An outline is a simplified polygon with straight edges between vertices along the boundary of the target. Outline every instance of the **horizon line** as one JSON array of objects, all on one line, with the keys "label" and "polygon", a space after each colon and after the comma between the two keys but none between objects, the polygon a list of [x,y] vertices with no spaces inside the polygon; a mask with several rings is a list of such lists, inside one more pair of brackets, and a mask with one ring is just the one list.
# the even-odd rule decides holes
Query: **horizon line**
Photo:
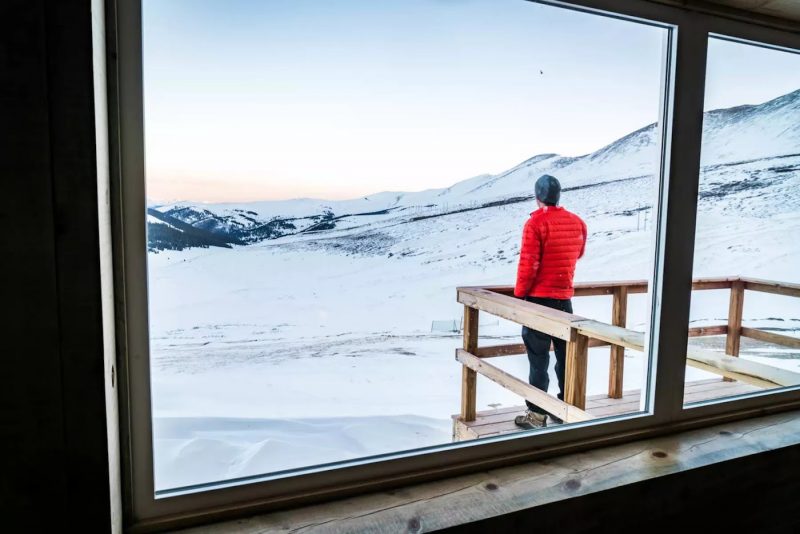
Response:
[{"label": "horizon line", "polygon": [[[311,197],[263,198],[244,200],[228,200],[224,201],[179,199],[162,200],[145,197],[145,202],[148,207],[159,207],[164,205],[184,203],[212,204],[216,205],[303,201],[322,202],[341,202],[360,199],[367,199],[373,196],[384,194],[411,194],[439,190],[445,190],[470,179],[486,176],[500,176],[513,170],[533,159],[548,156],[545,160],[555,158],[567,158],[579,160],[608,148],[623,139],[629,136],[658,124],[658,122],[651,122],[624,135],[610,142],[593,151],[576,156],[567,156],[554,152],[542,152],[529,157],[513,165],[498,173],[481,173],[457,181],[446,186],[407,191],[395,191],[385,190],[373,192],[368,194],[336,199]],[[741,104],[724,108],[716,108],[702,112],[704,116],[711,113],[736,109],[746,107],[756,107],[763,106],[796,93],[800,96],[800,88],[794,90],[755,104]]]}]

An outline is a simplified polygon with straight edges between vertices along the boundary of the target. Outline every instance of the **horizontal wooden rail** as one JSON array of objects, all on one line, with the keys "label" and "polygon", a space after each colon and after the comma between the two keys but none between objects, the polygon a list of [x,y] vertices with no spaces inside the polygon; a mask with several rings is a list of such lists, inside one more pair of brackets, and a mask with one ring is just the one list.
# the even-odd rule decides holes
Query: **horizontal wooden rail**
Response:
[{"label": "horizontal wooden rail", "polygon": [[[706,350],[690,347],[687,351],[687,365],[710,371],[728,378],[752,384],[764,388],[773,388],[777,386],[789,386],[800,385],[800,373],[785,370],[749,360],[729,356]],[[602,336],[606,339],[614,337],[624,338],[624,343],[619,343],[628,348],[639,351],[643,351],[644,334],[640,332],[629,330],[623,333],[619,332],[621,328],[593,321],[578,329],[580,333],[589,336]]]},{"label": "horizontal wooden rail", "polygon": [[769,332],[762,330],[745,327],[741,327],[741,334],[746,337],[774,344],[800,349],[800,338]]},{"label": "horizontal wooden rail", "polygon": [[[777,294],[795,297],[800,297],[800,284],[745,277],[713,277],[693,279],[692,290],[713,290],[730,288],[733,282],[742,281],[747,290]],[[615,287],[628,287],[628,293],[646,293],[648,288],[647,280],[621,280],[619,281],[597,282],[581,282],[574,285],[576,297],[587,296],[612,295]],[[509,296],[513,296],[514,287],[506,285],[467,287],[463,289],[474,289],[478,288]]]},{"label": "horizontal wooden rail", "polygon": [[526,348],[524,344],[520,343],[521,344],[508,344],[482,347],[478,347],[475,353],[476,356],[480,358],[489,358],[503,356],[522,354],[526,352]]},{"label": "horizontal wooden rail", "polygon": [[794,297],[800,297],[800,284],[788,283],[759,279],[745,277],[741,279],[746,290],[762,292]]},{"label": "horizontal wooden rail", "polygon": [[[785,370],[749,360],[729,356],[706,350],[690,347],[687,351],[687,365],[700,368],[730,378],[762,387],[773,388],[777,386],[787,386],[800,385],[800,373]],[[578,328],[580,333],[589,336],[594,336],[607,340],[618,337],[617,343],[633,350],[644,351],[644,333],[620,328],[594,321],[587,321],[583,326]]]},{"label": "horizontal wooden rail", "polygon": [[717,325],[715,326],[710,326],[694,327],[689,329],[688,333],[690,337],[698,337],[720,335],[726,335],[728,332],[728,325]]},{"label": "horizontal wooden rail", "polygon": [[578,333],[594,339],[598,339],[614,345],[641,351],[643,350],[644,341],[644,337],[643,333],[625,328],[611,325],[590,319],[583,319],[572,324],[578,331]]},{"label": "horizontal wooden rail", "polygon": [[581,283],[575,284],[575,297],[590,296],[613,295],[616,288],[623,287],[627,289],[628,294],[635,293],[646,293],[648,285],[646,280],[638,280],[634,281],[603,282]]},{"label": "horizontal wooden rail", "polygon": [[713,278],[697,279],[693,280],[692,287],[692,291],[701,290],[708,290],[727,289],[731,287],[734,282],[738,281],[738,277],[728,277],[726,278]]},{"label": "horizontal wooden rail", "polygon": [[742,358],[734,357],[707,350],[691,347],[687,352],[687,364],[701,368],[705,368],[698,365],[692,365],[696,363],[710,366],[712,372],[737,380],[755,385],[764,388],[770,388],[800,385],[800,373],[783,369]]},{"label": "horizontal wooden rail", "polygon": [[[722,376],[762,387],[771,388],[785,386],[800,385],[800,373],[782,369],[749,360],[729,356],[706,350],[690,347],[687,352],[687,365],[710,371]],[[641,352],[644,350],[644,333],[610,325],[596,321],[586,319],[581,321],[576,321],[572,323],[581,335],[601,340]]]},{"label": "horizontal wooden rail", "polygon": [[[519,343],[517,344],[507,344],[478,347],[474,355],[480,358],[488,358],[513,355],[517,355],[526,353],[526,348],[524,344]],[[727,326],[723,325],[716,326],[696,327],[689,329],[689,337],[694,337],[724,335],[727,333]],[[589,343],[589,348],[612,346],[624,346],[599,339],[590,338]],[[775,334],[777,338],[786,339],[792,342],[800,343],[800,339],[787,336],[783,336]],[[761,339],[768,341],[767,337],[761,338],[760,334],[765,334],[772,339],[773,334],[759,331],[758,330],[759,336],[751,336],[755,339]],[[555,350],[551,345],[551,351]],[[747,329],[749,332],[753,329]],[[795,346],[787,344],[789,346]]]},{"label": "horizontal wooden rail", "polygon": [[[478,358],[495,358],[499,356],[513,356],[519,354],[526,354],[525,343],[511,343],[507,345],[491,345],[487,347],[479,347],[475,353]],[[689,329],[689,337],[714,336],[722,336],[728,333],[728,327],[724,325],[715,326],[699,326]],[[615,346],[624,346],[599,339],[589,338],[589,348]],[[785,338],[800,343],[800,339],[787,336],[775,335],[781,339]],[[762,332],[770,337],[773,335],[767,332]],[[760,337],[752,336],[755,339],[761,339]],[[551,344],[550,351],[554,350]],[[752,331],[749,327],[747,330]],[[765,337],[763,340],[768,341]]]},{"label": "horizontal wooden rail", "polygon": [[480,288],[457,288],[457,300],[466,306],[483,311],[567,341],[571,340],[572,331],[570,326],[573,321],[583,319],[578,316]]},{"label": "horizontal wooden rail", "polygon": [[[629,294],[638,293],[647,293],[649,283],[645,280],[619,280],[621,281],[595,282],[582,282],[574,284],[574,297],[591,296],[612,295],[615,288],[626,287]],[[713,277],[709,278],[700,278],[693,280],[692,290],[706,290],[729,289],[734,281],[739,281],[740,277]],[[483,289],[491,292],[513,297],[514,287],[506,285],[465,287],[458,289]],[[753,280],[759,284],[764,284],[774,289],[776,285],[781,287],[772,292],[783,290],[794,291],[793,287],[797,287],[800,292],[800,286],[761,280]]]},{"label": "horizontal wooden rail", "polygon": [[462,349],[456,349],[456,359],[470,369],[495,382],[506,389],[519,395],[529,402],[533,403],[566,422],[578,422],[593,419],[590,414],[574,406],[570,405],[519,379],[497,367]]},{"label": "horizontal wooden rail", "polygon": [[[521,344],[509,344],[499,345],[480,347],[476,350],[475,355],[481,358],[487,358],[522,354],[526,353],[526,349],[525,345],[520,343]],[[604,341],[595,339],[589,339],[589,348],[609,346],[610,344]],[[550,352],[554,351],[554,347],[551,345]]]}]

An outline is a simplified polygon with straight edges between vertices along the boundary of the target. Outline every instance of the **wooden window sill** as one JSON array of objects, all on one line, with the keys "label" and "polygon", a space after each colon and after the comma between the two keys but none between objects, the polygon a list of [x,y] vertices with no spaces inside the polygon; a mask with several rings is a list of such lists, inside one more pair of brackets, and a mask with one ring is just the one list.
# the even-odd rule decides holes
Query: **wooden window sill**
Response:
[{"label": "wooden window sill", "polygon": [[223,533],[244,534],[270,532],[420,532],[444,529],[528,510],[572,498],[593,494],[636,483],[800,444],[800,411],[792,411],[720,425],[507,467],[330,502],[197,527],[186,531],[200,534]]}]

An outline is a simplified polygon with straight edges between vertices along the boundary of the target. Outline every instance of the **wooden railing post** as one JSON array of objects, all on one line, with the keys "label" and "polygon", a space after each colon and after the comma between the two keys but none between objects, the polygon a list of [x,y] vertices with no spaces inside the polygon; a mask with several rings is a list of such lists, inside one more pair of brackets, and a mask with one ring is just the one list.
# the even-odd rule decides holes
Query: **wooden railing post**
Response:
[{"label": "wooden railing post", "polygon": [[588,337],[580,334],[573,328],[567,344],[566,369],[565,376],[565,396],[564,401],[568,404],[575,406],[585,411],[586,399],[587,373],[588,361]]},{"label": "wooden railing post", "polygon": [[[612,398],[621,399],[623,395],[624,353],[625,348],[617,345],[611,345],[610,354],[608,396]],[[626,327],[628,290],[627,286],[616,286],[613,291],[612,322],[614,326]]]},{"label": "wooden railing post", "polygon": [[[740,280],[732,282],[731,287],[729,308],[728,327],[726,343],[726,354],[735,357],[739,357],[742,322],[744,291],[744,283]],[[732,379],[725,377],[724,381],[733,381]]]},{"label": "wooden railing post", "polygon": [[[474,421],[476,417],[476,408],[477,376],[476,372],[465,365],[462,365],[462,378],[461,411],[460,416],[462,421]],[[464,310],[463,339],[463,346],[464,350],[472,354],[477,353],[479,310],[465,305]]]}]

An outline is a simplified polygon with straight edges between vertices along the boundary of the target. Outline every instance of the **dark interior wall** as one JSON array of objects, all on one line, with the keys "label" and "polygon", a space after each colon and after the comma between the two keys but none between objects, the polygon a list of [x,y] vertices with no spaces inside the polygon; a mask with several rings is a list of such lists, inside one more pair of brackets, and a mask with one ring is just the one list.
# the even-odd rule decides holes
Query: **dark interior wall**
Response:
[{"label": "dark interior wall", "polygon": [[28,531],[44,530],[57,525],[83,525],[83,532],[101,532],[109,529],[109,493],[100,288],[90,0],[3,0],[0,4],[0,168],[3,195],[0,199],[2,314],[2,366],[0,374],[0,516],[3,526],[24,525]]},{"label": "dark interior wall", "polygon": [[[74,526],[81,532],[107,532],[110,523],[99,266],[90,0],[1,0],[0,5],[0,175],[3,195],[0,199],[0,267],[1,326],[0,377],[0,530],[34,532]],[[800,449],[795,447],[558,503],[468,526],[465,531],[625,531],[640,527],[686,526],[694,511],[707,519],[708,532],[723,525],[732,531],[794,530],[800,517],[796,496],[800,486]]]}]

